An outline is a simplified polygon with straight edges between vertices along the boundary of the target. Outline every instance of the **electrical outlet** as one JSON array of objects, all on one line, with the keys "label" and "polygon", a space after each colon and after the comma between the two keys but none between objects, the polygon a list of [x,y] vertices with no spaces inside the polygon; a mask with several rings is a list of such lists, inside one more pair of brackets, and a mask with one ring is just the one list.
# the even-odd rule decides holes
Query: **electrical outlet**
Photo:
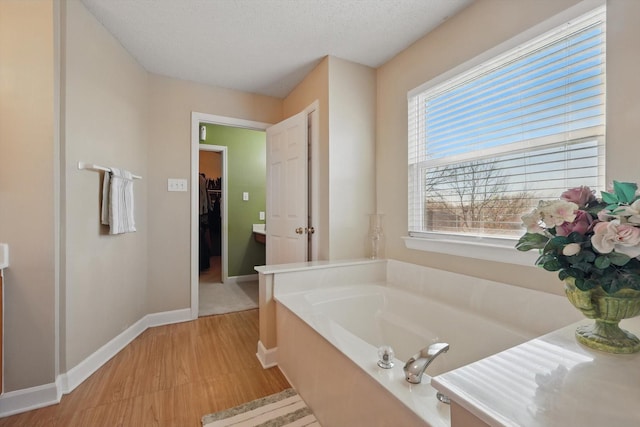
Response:
[{"label": "electrical outlet", "polygon": [[260,211],[259,214],[259,220],[260,220],[264,221],[265,219],[265,213],[264,211]]},{"label": "electrical outlet", "polygon": [[249,193],[247,192],[243,192],[242,199],[244,201],[248,201],[249,199]]},{"label": "electrical outlet", "polygon": [[180,192],[186,192],[187,190],[187,180],[185,179],[173,179],[169,178],[168,181],[168,191],[173,192],[177,191]]}]

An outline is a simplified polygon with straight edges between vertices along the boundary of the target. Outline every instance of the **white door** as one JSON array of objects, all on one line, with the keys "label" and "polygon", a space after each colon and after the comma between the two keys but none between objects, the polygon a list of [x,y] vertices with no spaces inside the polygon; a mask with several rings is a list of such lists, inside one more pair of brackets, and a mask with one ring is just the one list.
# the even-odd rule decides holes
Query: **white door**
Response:
[{"label": "white door", "polygon": [[268,265],[308,261],[308,255],[308,143],[307,112],[302,112],[266,129],[267,131],[267,196],[266,245],[266,261]]}]

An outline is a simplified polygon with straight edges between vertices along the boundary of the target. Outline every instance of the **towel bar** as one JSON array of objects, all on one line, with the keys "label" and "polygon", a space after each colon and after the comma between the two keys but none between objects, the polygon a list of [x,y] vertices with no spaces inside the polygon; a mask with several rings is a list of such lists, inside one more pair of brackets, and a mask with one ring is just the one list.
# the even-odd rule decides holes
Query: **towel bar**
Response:
[{"label": "towel bar", "polygon": [[[107,167],[101,166],[94,164],[87,163],[80,161],[78,163],[78,169],[83,170],[91,170],[100,171],[111,172],[111,169]],[[137,175],[133,175],[131,176],[135,179],[142,179],[142,177]]]}]

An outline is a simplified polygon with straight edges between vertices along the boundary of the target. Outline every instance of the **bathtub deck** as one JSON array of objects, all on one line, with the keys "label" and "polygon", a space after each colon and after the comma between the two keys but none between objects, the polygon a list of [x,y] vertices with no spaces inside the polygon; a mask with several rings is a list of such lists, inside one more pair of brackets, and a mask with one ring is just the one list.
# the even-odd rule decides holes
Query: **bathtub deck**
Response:
[{"label": "bathtub deck", "polygon": [[[576,341],[574,334],[577,325],[588,324],[593,320],[586,319],[466,366],[433,378],[432,383],[434,387],[454,400],[465,410],[486,424],[497,425],[539,427],[554,426],[572,426],[593,427],[602,426],[635,427],[640,425],[640,358],[640,353],[625,355],[610,354],[587,348]],[[640,318],[623,320],[622,327],[640,337]]]}]

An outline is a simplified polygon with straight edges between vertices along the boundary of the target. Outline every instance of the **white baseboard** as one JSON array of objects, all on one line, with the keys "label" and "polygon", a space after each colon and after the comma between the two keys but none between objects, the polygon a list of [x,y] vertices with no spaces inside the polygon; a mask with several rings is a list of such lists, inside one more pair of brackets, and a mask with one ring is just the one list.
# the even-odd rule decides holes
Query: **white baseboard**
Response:
[{"label": "white baseboard", "polygon": [[0,396],[0,417],[4,417],[55,404],[60,402],[55,382],[43,385],[4,393]]},{"label": "white baseboard", "polygon": [[172,311],[148,314],[121,333],[70,370],[58,376],[55,383],[9,392],[0,395],[0,417],[3,417],[58,403],[63,395],[72,391],[148,328],[163,325],[191,321],[191,309],[181,309]]},{"label": "white baseboard", "polygon": [[147,327],[147,316],[145,316],[85,359],[65,373],[59,375],[57,383],[61,387],[59,391],[61,395],[69,393],[84,381],[105,363],[114,356],[144,331]]},{"label": "white baseboard", "polygon": [[147,320],[147,328],[183,322],[193,320],[191,317],[191,311],[188,307],[187,309],[183,309],[164,312],[154,313],[149,314],[145,317]]},{"label": "white baseboard", "polygon": [[265,369],[277,366],[277,347],[270,349],[265,348],[261,341],[258,341],[257,351],[256,355],[262,366]]},{"label": "white baseboard", "polygon": [[249,274],[251,275],[234,276],[228,277],[226,282],[224,283],[237,283],[251,281],[258,281],[259,276],[257,275],[259,274]]}]

